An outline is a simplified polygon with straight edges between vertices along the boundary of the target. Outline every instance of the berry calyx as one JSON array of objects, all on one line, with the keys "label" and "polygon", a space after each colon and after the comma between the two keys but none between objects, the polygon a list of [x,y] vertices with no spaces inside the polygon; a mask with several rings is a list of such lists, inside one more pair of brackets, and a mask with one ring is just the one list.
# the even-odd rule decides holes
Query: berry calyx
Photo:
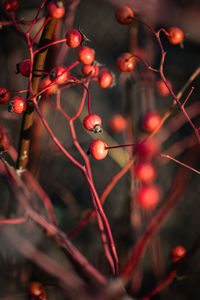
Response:
[{"label": "berry calyx", "polygon": [[95,53],[94,50],[85,46],[83,46],[79,48],[77,54],[79,61],[83,63],[84,64],[89,64],[89,65],[93,63],[95,57]]},{"label": "berry calyx", "polygon": [[49,2],[49,3],[47,7],[47,10],[50,16],[56,19],[58,19],[62,18],[65,12],[65,7],[64,9],[63,2],[61,1],[53,1]]},{"label": "berry calyx", "polygon": [[[169,95],[170,94],[169,90],[165,84],[162,79],[159,79],[156,84],[157,89],[160,96],[164,97]],[[168,80],[167,79],[167,83],[170,87],[171,89],[172,87],[172,85],[170,81]]]},{"label": "berry calyx", "polygon": [[107,156],[108,152],[108,149],[105,148],[107,147],[106,143],[101,140],[95,140],[90,144],[89,148],[89,152],[92,156],[94,158],[97,160],[99,160],[103,159]]},{"label": "berry calyx", "polygon": [[160,117],[159,113],[158,113],[155,111],[148,111],[145,115],[142,121],[142,126],[144,130],[148,132],[152,132],[157,128],[161,121],[161,117]]},{"label": "berry calyx", "polygon": [[160,145],[158,141],[154,138],[150,138],[141,143],[138,143],[136,147],[136,152],[138,156],[142,159],[146,160],[151,159],[158,154],[160,149]]},{"label": "berry calyx", "polygon": [[18,0],[6,0],[4,3],[4,9],[8,11],[13,10],[13,11],[18,9],[19,8],[19,4]]},{"label": "berry calyx", "polygon": [[30,73],[30,59],[25,59],[25,60],[21,62],[18,64],[17,65],[17,73],[19,73],[24,76],[27,77],[29,77]]},{"label": "berry calyx", "polygon": [[31,282],[29,286],[29,294],[34,297],[37,297],[37,299],[46,300],[46,294],[44,288],[42,284],[38,282]]},{"label": "berry calyx", "polygon": [[142,183],[146,183],[147,184],[153,182],[156,176],[156,172],[155,168],[150,162],[140,161],[135,165],[134,170],[135,175]]},{"label": "berry calyx", "polygon": [[65,34],[66,42],[66,44],[71,48],[75,48],[79,46],[81,43],[83,39],[83,37],[81,33],[77,30],[75,29],[73,29],[69,31]]},{"label": "berry calyx", "polygon": [[86,130],[93,131],[95,133],[102,133],[103,131],[101,126],[102,122],[101,118],[97,115],[93,114],[89,114],[91,115],[86,116],[83,121],[83,125]]},{"label": "berry calyx", "polygon": [[160,189],[155,185],[145,185],[138,190],[136,197],[138,203],[142,209],[148,210],[152,210],[156,207],[160,200]]},{"label": "berry calyx", "polygon": [[134,17],[134,14],[131,8],[127,6],[123,6],[125,7],[119,7],[116,11],[115,16],[117,20],[120,24],[124,24],[124,25],[128,24],[132,22],[132,18]]},{"label": "berry calyx", "polygon": [[119,114],[116,114],[114,115],[110,118],[109,125],[110,130],[115,133],[123,132],[127,127],[127,121],[123,116]]},{"label": "berry calyx", "polygon": [[51,81],[52,81],[58,84],[62,84],[66,83],[66,82],[68,78],[68,72],[67,72],[65,67],[59,66],[54,68],[51,71],[49,76]]},{"label": "berry calyx", "polygon": [[167,32],[168,32],[169,35],[167,37],[168,41],[172,44],[174,45],[178,44],[182,42],[184,38],[184,34],[182,30],[180,28],[176,27],[173,27],[169,28]]},{"label": "berry calyx", "polygon": [[136,60],[134,56],[133,57],[131,53],[124,53],[119,57],[118,58],[116,62],[117,68],[122,72],[128,72],[132,71],[135,67],[136,63]]},{"label": "berry calyx", "polygon": [[182,259],[186,254],[186,249],[182,246],[179,245],[175,247],[171,250],[170,255],[173,262],[175,263]]},{"label": "berry calyx", "polygon": [[99,68],[98,65],[94,65],[84,64],[82,67],[82,71],[84,75],[89,75],[90,73],[91,77],[95,77],[98,76],[99,72]]},{"label": "berry calyx", "polygon": [[0,104],[3,104],[8,102],[10,98],[10,92],[5,88],[0,88]]},{"label": "berry calyx", "polygon": [[19,114],[25,111],[26,109],[26,104],[25,100],[21,97],[19,96],[15,96],[9,103],[9,109],[8,107],[9,112],[14,112],[18,114]]},{"label": "berry calyx", "polygon": [[98,82],[100,86],[100,87],[105,88],[107,88],[111,86],[113,81],[113,76],[111,75],[112,74],[106,71],[102,72],[101,72],[100,76],[99,74]]},{"label": "berry calyx", "polygon": [[[43,90],[44,89],[50,84],[52,84],[52,82],[49,77],[46,77],[42,79],[39,85],[39,90]],[[50,95],[55,93],[57,89],[57,84],[54,83],[54,84],[49,87],[45,92],[46,94]]]}]

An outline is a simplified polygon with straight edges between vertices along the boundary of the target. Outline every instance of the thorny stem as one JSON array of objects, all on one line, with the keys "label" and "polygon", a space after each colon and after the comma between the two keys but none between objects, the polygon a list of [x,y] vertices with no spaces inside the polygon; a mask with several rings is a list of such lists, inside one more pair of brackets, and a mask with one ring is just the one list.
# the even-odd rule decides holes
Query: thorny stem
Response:
[{"label": "thorny stem", "polygon": [[42,51],[45,50],[45,49],[50,47],[51,46],[52,46],[62,43],[66,42],[66,39],[60,39],[62,40],[58,40],[50,43],[46,45],[39,48],[33,52],[35,56],[36,53],[37,55],[37,53]]}]

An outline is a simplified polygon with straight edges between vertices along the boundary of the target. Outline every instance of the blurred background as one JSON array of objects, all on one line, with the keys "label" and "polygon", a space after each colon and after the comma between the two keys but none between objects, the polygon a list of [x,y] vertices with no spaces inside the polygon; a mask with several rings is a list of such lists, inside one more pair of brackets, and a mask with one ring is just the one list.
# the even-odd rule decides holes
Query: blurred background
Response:
[{"label": "blurred background", "polygon": [[[102,117],[104,133],[101,137],[109,146],[126,143],[134,143],[145,134],[140,125],[141,119],[149,109],[158,111],[162,116],[174,101],[170,95],[161,96],[157,87],[158,74],[149,71],[139,62],[132,73],[121,73],[116,66],[116,59],[124,52],[135,53],[145,59],[151,66],[158,67],[160,62],[160,50],[152,33],[142,25],[135,22],[127,26],[118,24],[115,18],[115,8],[126,5],[131,7],[137,17],[151,25],[155,30],[176,26],[182,29],[185,36],[183,44],[174,46],[169,44],[163,33],[160,37],[167,54],[163,70],[176,95],[194,72],[198,69],[200,62],[200,2],[196,0],[131,0],[127,1],[117,0],[71,0],[66,3],[66,20],[57,23],[55,38],[63,38],[67,30],[71,28],[80,29],[88,39],[86,45],[94,49],[96,61],[115,75],[115,83],[112,88],[103,89],[95,81],[90,83],[91,103],[92,112]],[[131,299],[137,298],[151,290],[168,272],[172,264],[169,254],[174,245],[182,245],[188,251],[199,237],[199,174],[182,170],[185,188],[177,204],[152,242],[143,260],[137,269],[128,289]],[[93,207],[89,189],[81,172],[60,153],[46,132],[41,130],[41,137],[39,149],[31,158],[29,168],[52,200],[60,229],[68,234]],[[144,232],[148,222],[156,212],[143,212],[134,201],[139,184],[133,174],[133,168],[120,180],[109,195],[104,206],[113,234],[122,268],[139,236]],[[7,237],[7,226],[0,226],[0,299],[28,299],[28,287],[31,281],[38,281],[46,286],[47,299],[68,299],[59,287],[59,281],[19,253]],[[161,152],[166,153],[199,170],[199,146],[191,128],[178,108],[171,115],[156,136],[161,145]],[[27,89],[28,80],[16,73],[16,64],[30,56],[26,43],[13,26],[2,26],[0,32],[0,86],[12,90]],[[170,285],[151,299],[199,299],[200,292],[199,283],[199,252],[197,252],[179,268],[178,275]],[[74,244],[93,265],[108,278],[112,278],[112,274],[106,261],[96,219],[92,219],[72,240]],[[90,158],[95,187],[100,196],[113,177],[123,168],[133,154],[134,148],[110,150],[108,156],[100,162]],[[45,232],[29,220],[26,225],[18,225],[17,230],[27,239],[39,249],[68,268],[73,268],[64,252]],[[46,118],[55,135],[72,155],[82,163],[80,155],[73,144],[67,121],[56,111],[46,104],[43,97]],[[171,161],[157,156],[154,161],[157,171],[156,182],[162,191],[162,198],[156,210],[160,207],[165,200],[180,166]],[[18,148],[21,121],[22,117],[8,113],[6,105],[1,105],[0,110],[0,127],[4,128],[14,148]],[[76,60],[77,49],[68,49],[66,45],[52,47],[46,62],[45,71],[49,72],[52,67],[59,65],[68,66]],[[3,177],[0,180],[0,206],[2,218],[14,218],[19,211],[18,203]],[[62,107],[70,116],[74,115],[80,103],[83,92],[83,87],[72,87],[62,91]],[[197,126],[200,125],[199,114],[200,110],[199,99],[199,75],[190,84],[183,95],[183,101],[193,86],[194,90],[187,104],[191,117]],[[88,134],[81,124],[87,112],[86,104],[79,118],[74,123],[79,142],[86,153],[92,140],[97,138],[94,133]],[[19,19],[32,20],[41,1],[21,1],[16,14]],[[116,114],[121,114],[127,121],[127,128],[121,132],[114,132],[110,126],[110,120]],[[33,199],[44,214],[41,202],[32,190]],[[82,77],[80,65],[71,72],[74,76]],[[1,21],[8,20],[8,15],[1,6]],[[13,166],[13,161],[8,153],[2,153],[3,157]],[[38,27],[34,26],[33,35],[37,32]],[[55,94],[51,99],[55,104]]]}]

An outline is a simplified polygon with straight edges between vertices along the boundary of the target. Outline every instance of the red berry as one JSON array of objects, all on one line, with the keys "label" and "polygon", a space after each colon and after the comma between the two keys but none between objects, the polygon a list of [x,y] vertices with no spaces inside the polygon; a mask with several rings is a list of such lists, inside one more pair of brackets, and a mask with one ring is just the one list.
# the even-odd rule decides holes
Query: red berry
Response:
[{"label": "red berry", "polygon": [[94,50],[85,46],[83,46],[79,48],[77,54],[79,60],[84,64],[92,64],[94,60],[95,56]]},{"label": "red berry", "polygon": [[33,296],[37,297],[37,299],[46,300],[46,294],[44,288],[42,284],[38,282],[31,282],[29,286],[29,293],[32,297]]},{"label": "red berry", "polygon": [[170,254],[172,261],[176,263],[177,262],[182,259],[185,255],[186,253],[186,249],[182,246],[178,245],[180,246],[177,246],[172,249]]},{"label": "red berry", "polygon": [[99,76],[98,80],[100,87],[105,88],[106,88],[110,87],[113,81],[113,76],[111,75],[112,74],[106,71],[103,72],[101,72],[101,74]]},{"label": "red berry", "polygon": [[27,59],[21,62],[17,65],[18,73],[19,73],[26,77],[29,77],[30,73],[30,59]]},{"label": "red berry", "polygon": [[151,159],[158,154],[158,153],[160,149],[160,145],[158,141],[154,138],[149,138],[151,139],[147,139],[145,142],[137,144],[136,149],[136,151],[139,157],[143,159]]},{"label": "red berry", "polygon": [[107,147],[106,143],[101,140],[94,140],[90,145],[89,147],[89,151],[93,158],[97,159],[95,160],[99,160],[104,159],[107,155],[108,151],[109,150],[105,148]]},{"label": "red berry", "polygon": [[135,166],[134,171],[136,177],[142,182],[148,184],[146,183],[150,183],[155,180],[156,174],[155,168],[151,163],[143,161],[139,161]]},{"label": "red berry", "polygon": [[66,82],[68,78],[68,72],[67,72],[65,67],[58,66],[58,67],[53,68],[50,73],[49,78],[50,76],[51,81],[53,81],[58,84],[62,84],[66,83]]},{"label": "red berry", "polygon": [[115,16],[117,20],[120,24],[128,24],[132,22],[132,18],[134,17],[134,13],[133,13],[132,9],[126,6],[122,7],[119,7],[116,11]]},{"label": "red berry", "polygon": [[77,30],[75,29],[73,29],[69,31],[65,34],[66,42],[66,43],[69,47],[74,48],[78,47],[81,43],[83,38],[81,33]]},{"label": "red berry", "polygon": [[0,104],[3,104],[8,102],[10,98],[10,93],[7,89],[3,88],[0,88]]},{"label": "red berry", "polygon": [[160,200],[160,191],[158,187],[154,185],[148,185],[140,188],[137,193],[136,198],[138,203],[141,207],[142,208],[146,210],[151,210],[155,208],[159,202]]},{"label": "red berry", "polygon": [[124,53],[119,57],[118,58],[116,64],[119,70],[123,72],[128,72],[132,71],[135,68],[136,62],[135,56],[134,58],[131,53]]},{"label": "red berry", "polygon": [[119,114],[116,114],[112,116],[109,122],[109,126],[111,131],[116,133],[123,132],[127,127],[127,121],[123,116]]},{"label": "red berry", "polygon": [[[52,84],[52,82],[49,77],[46,77],[42,79],[39,86],[39,90],[43,90],[45,88],[50,84]],[[53,85],[48,88],[45,92],[45,93],[50,95],[55,93],[55,92],[57,89],[57,84],[54,83]]]},{"label": "red berry", "polygon": [[98,76],[99,72],[99,68],[98,65],[93,65],[85,64],[82,66],[82,70],[83,74],[87,75],[91,74],[92,77],[94,77]]},{"label": "red berry", "polygon": [[50,16],[56,19],[58,19],[62,18],[65,12],[65,9],[63,5],[62,1],[53,1],[49,2],[49,3],[47,7],[47,10]]},{"label": "red berry", "polygon": [[4,9],[8,11],[13,10],[13,11],[18,9],[19,5],[19,4],[18,0],[6,0],[4,3]]},{"label": "red berry", "polygon": [[145,115],[142,121],[142,125],[143,129],[147,131],[148,132],[152,132],[157,128],[161,121],[161,117],[160,117],[159,113],[158,113],[155,111],[148,111]]},{"label": "red berry", "polygon": [[[156,84],[157,89],[160,96],[164,97],[169,95],[170,93],[166,85],[165,84],[162,79],[159,79]],[[168,79],[167,82],[170,87],[171,89],[172,87],[172,85],[170,81]]]},{"label": "red berry", "polygon": [[83,125],[87,131],[88,130],[93,131],[95,133],[102,133],[102,129],[101,126],[102,122],[101,118],[97,115],[93,114],[89,114],[91,115],[86,116],[83,121]]},{"label": "red berry", "polygon": [[168,31],[169,35],[167,37],[169,42],[174,45],[178,44],[182,42],[184,37],[183,31],[179,28],[175,27],[172,27],[168,29]]},{"label": "red berry", "polygon": [[25,111],[26,109],[26,103],[23,98],[19,96],[15,96],[9,103],[9,110],[10,112],[14,112],[19,114]]}]

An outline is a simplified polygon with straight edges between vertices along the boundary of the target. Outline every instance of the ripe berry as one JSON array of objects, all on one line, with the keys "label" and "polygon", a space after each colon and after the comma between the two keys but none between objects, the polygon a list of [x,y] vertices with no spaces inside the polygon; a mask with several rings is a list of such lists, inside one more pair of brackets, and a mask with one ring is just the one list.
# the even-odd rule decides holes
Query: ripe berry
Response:
[{"label": "ripe berry", "polygon": [[182,259],[185,255],[186,253],[186,249],[182,246],[178,245],[180,246],[177,246],[172,249],[170,254],[172,261],[176,263],[177,262]]},{"label": "ripe berry", "polygon": [[94,60],[95,56],[94,50],[85,46],[83,46],[79,48],[77,54],[79,60],[84,64],[92,64]]},{"label": "ripe berry", "polygon": [[158,141],[154,138],[149,138],[151,139],[148,139],[142,143],[137,144],[136,148],[136,152],[141,159],[151,159],[156,155],[157,155],[160,149],[160,145]]},{"label": "ripe berry", "polygon": [[26,77],[29,77],[30,73],[30,59],[27,59],[23,61],[18,64],[17,65],[17,73],[19,73]]},{"label": "ripe berry", "polygon": [[82,67],[82,71],[84,75],[88,75],[91,74],[91,77],[95,77],[98,76],[99,72],[99,68],[98,65],[94,65],[84,64]]},{"label": "ripe berry", "polygon": [[148,132],[152,132],[157,128],[161,121],[161,117],[160,117],[159,113],[158,113],[155,111],[148,111],[145,115],[142,121],[142,125],[143,129],[147,131]]},{"label": "ripe berry", "polygon": [[25,111],[26,109],[26,103],[23,98],[19,96],[15,96],[9,103],[9,108],[7,109],[11,112],[14,112],[19,114]]},{"label": "ripe berry", "polygon": [[183,41],[184,35],[182,30],[176,27],[172,27],[168,29],[168,31],[169,35],[167,37],[169,42],[174,45],[181,43]]},{"label": "ripe berry", "polygon": [[78,47],[81,43],[83,39],[83,37],[81,33],[77,30],[75,29],[73,29],[69,31],[65,34],[66,42],[66,43],[69,47],[74,48]]},{"label": "ripe berry", "polygon": [[106,71],[103,72],[101,72],[101,74],[99,76],[98,80],[100,87],[105,88],[106,88],[110,87],[113,81],[113,76],[111,75],[112,74]]},{"label": "ripe berry", "polygon": [[[157,89],[160,96],[164,97],[169,95],[170,93],[167,87],[163,81],[162,79],[159,79],[156,84]],[[172,88],[172,85],[170,81],[168,79],[167,81],[168,85]]]},{"label": "ripe berry", "polygon": [[109,122],[109,126],[111,131],[115,133],[123,132],[127,127],[127,121],[123,116],[119,114],[116,114],[112,116]]},{"label": "ripe berry", "polygon": [[156,174],[155,168],[151,163],[143,161],[139,161],[135,166],[134,171],[136,177],[142,182],[148,184],[146,183],[150,183],[155,180]]},{"label": "ripe berry", "polygon": [[50,76],[51,81],[53,81],[58,84],[62,84],[66,83],[66,82],[68,78],[68,72],[64,71],[67,69],[64,67],[59,66],[54,68],[53,68],[50,73],[49,78]]},{"label": "ripe berry", "polygon": [[49,3],[47,7],[47,10],[50,16],[56,19],[58,19],[62,18],[65,12],[65,9],[63,5],[62,1],[53,1],[49,2]]},{"label": "ripe berry", "polygon": [[138,203],[141,207],[142,208],[146,210],[152,210],[156,207],[160,200],[160,191],[158,187],[154,185],[148,185],[141,187],[138,191],[136,197]]},{"label": "ripe berry", "polygon": [[8,11],[13,10],[13,11],[18,9],[19,5],[19,4],[18,0],[6,0],[4,3],[4,9]]},{"label": "ripe berry", "polygon": [[83,125],[87,131],[88,130],[93,131],[95,133],[102,133],[103,131],[101,126],[102,122],[101,118],[99,116],[94,114],[89,114],[91,115],[86,116],[83,121]]},{"label": "ripe berry", "polygon": [[126,24],[124,25],[128,24],[132,22],[132,18],[134,17],[134,13],[133,13],[132,9],[126,6],[122,7],[119,7],[116,11],[115,16],[117,20],[120,24]]},{"label": "ripe berry", "polygon": [[37,299],[46,300],[46,294],[44,288],[42,284],[38,282],[31,282],[29,286],[29,294],[34,297],[37,297]]},{"label": "ripe berry", "polygon": [[[45,88],[50,84],[52,83],[52,82],[49,77],[46,77],[42,79],[39,86],[39,90],[43,90]],[[45,92],[45,93],[49,95],[54,94],[57,89],[57,84],[54,83],[53,85],[48,88]]]},{"label": "ripe berry", "polygon": [[10,93],[7,89],[3,88],[0,88],[0,104],[3,104],[8,102],[10,98]]},{"label": "ripe berry", "polygon": [[89,151],[93,158],[97,159],[95,160],[100,160],[105,158],[107,156],[108,150],[109,149],[104,149],[107,147],[106,143],[101,140],[95,140],[90,144],[89,149]]},{"label": "ripe berry", "polygon": [[128,72],[132,71],[135,68],[136,62],[135,56],[134,58],[131,53],[124,53],[119,57],[118,58],[116,64],[118,68],[121,72]]}]

